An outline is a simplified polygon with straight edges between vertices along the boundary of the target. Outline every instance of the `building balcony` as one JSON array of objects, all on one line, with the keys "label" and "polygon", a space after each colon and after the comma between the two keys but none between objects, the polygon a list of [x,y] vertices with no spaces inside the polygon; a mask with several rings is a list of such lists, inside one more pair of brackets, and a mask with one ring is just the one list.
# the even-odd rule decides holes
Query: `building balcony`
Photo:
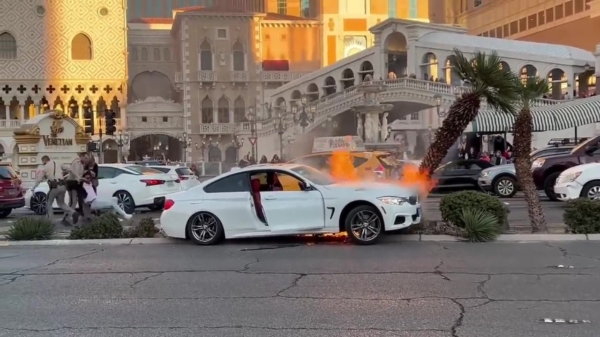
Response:
[{"label": "building balcony", "polygon": [[199,126],[199,133],[203,135],[233,134],[242,132],[246,131],[250,131],[250,122],[242,122],[240,123],[201,123]]},{"label": "building balcony", "polygon": [[24,121],[16,119],[12,119],[14,120],[0,120],[0,129],[16,129],[20,127],[24,122]]},{"label": "building balcony", "polygon": [[216,82],[217,80],[217,72],[215,71],[198,71],[197,78],[199,82]]},{"label": "building balcony", "polygon": [[231,73],[230,71],[231,81],[235,83],[242,82],[248,82],[249,80],[249,72],[247,71],[232,71]]},{"label": "building balcony", "polygon": [[311,73],[309,72],[301,72],[279,71],[261,71],[261,82],[271,82],[286,83],[300,78]]}]

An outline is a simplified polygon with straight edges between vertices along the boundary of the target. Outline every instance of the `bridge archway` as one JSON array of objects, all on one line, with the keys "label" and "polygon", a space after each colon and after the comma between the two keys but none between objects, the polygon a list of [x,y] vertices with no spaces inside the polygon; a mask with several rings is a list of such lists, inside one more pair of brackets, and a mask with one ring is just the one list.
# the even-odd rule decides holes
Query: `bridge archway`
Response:
[{"label": "bridge archway", "polygon": [[387,36],[384,41],[384,49],[386,54],[388,77],[393,73],[395,77],[401,77],[407,75],[406,73],[408,64],[407,53],[407,38],[403,33],[396,31]]},{"label": "bridge archway", "polygon": [[142,101],[147,99],[149,97],[160,97],[167,101],[172,100],[174,97],[173,86],[168,76],[161,72],[153,71],[145,71],[136,75],[131,82],[129,96],[130,94],[130,102]]},{"label": "bridge archway", "polygon": [[130,148],[127,160],[132,161],[140,161],[147,157],[153,159],[160,160],[179,161],[183,161],[183,150],[181,142],[173,135],[153,133],[154,134],[144,134],[131,139],[130,142]]}]

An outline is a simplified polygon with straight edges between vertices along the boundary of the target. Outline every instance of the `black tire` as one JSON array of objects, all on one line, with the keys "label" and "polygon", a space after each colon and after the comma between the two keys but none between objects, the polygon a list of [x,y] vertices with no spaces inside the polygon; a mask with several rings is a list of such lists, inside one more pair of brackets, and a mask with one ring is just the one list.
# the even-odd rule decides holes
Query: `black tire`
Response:
[{"label": "black tire", "polygon": [[[344,218],[345,229],[348,236],[353,243],[359,245],[372,245],[378,242],[381,238],[385,230],[384,223],[380,213],[378,211],[374,206],[366,205],[361,205],[354,208],[347,214],[345,220]],[[367,235],[372,234],[365,239],[361,238],[361,232]],[[363,222],[362,224],[358,224],[359,220]],[[376,233],[372,230],[378,230]]]},{"label": "black tire", "polygon": [[126,191],[118,191],[112,196],[117,198],[118,200],[119,206],[128,214],[134,214],[136,206],[134,201],[130,193]]},{"label": "black tire", "polygon": [[545,179],[544,184],[544,191],[548,198],[552,201],[559,201],[554,191],[554,186],[558,177],[559,177],[561,172],[555,172],[550,175]]},{"label": "black tire", "polygon": [[[195,243],[199,245],[216,245],[223,241],[225,237],[222,224],[219,218],[213,214],[208,212],[200,212],[193,215],[188,221],[186,228],[187,236]],[[207,235],[211,236],[207,240]]]},{"label": "black tire", "polygon": [[37,215],[46,215],[47,212],[46,209],[47,194],[42,192],[35,192],[31,198],[30,201],[30,209]]},{"label": "black tire", "polygon": [[518,190],[517,186],[516,181],[513,177],[507,176],[503,176],[494,180],[493,186],[494,194],[502,198],[512,198],[516,194]]},{"label": "black tire", "polygon": [[[583,188],[580,197],[586,198],[592,200],[600,200],[598,196],[598,190],[600,190],[600,181],[594,181],[587,183]],[[594,190],[596,197],[592,197],[589,195],[592,190]]]},{"label": "black tire", "polygon": [[9,216],[11,214],[12,210],[13,209],[2,209],[4,210],[0,210],[0,218],[5,218]]}]

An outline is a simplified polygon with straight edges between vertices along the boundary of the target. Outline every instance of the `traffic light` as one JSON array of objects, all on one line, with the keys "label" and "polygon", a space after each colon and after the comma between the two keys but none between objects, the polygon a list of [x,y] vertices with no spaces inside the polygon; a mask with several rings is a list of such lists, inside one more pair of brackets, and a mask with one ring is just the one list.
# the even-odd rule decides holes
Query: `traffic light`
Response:
[{"label": "traffic light", "polygon": [[116,118],[116,113],[111,110],[106,111],[105,119],[105,123],[106,123],[105,127],[106,131],[106,135],[113,135],[116,131],[116,123],[115,116]]},{"label": "traffic light", "polygon": [[84,115],[84,131],[87,135],[88,134],[94,135],[94,122],[93,113],[91,107],[85,107],[83,117]]}]

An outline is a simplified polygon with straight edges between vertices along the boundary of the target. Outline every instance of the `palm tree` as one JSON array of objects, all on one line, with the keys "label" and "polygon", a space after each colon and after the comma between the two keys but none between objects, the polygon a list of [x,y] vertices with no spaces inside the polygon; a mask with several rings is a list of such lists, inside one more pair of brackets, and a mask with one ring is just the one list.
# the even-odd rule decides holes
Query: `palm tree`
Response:
[{"label": "palm tree", "polygon": [[528,207],[528,212],[532,228],[532,232],[543,232],[547,231],[544,213],[531,173],[531,168],[532,164],[530,155],[532,142],[532,134],[534,130],[532,114],[530,108],[533,100],[542,96],[548,89],[548,81],[536,77],[534,78],[529,78],[524,83],[517,79],[515,85],[519,95],[521,108],[516,117],[513,129],[514,135],[514,153],[516,161],[515,165],[517,178],[520,187],[524,194]]},{"label": "palm tree", "polygon": [[435,138],[420,166],[420,171],[429,175],[438,167],[449,150],[464,131],[470,122],[474,120],[479,111],[482,101],[486,102],[488,108],[497,110],[501,113],[514,113],[514,102],[517,98],[517,90],[515,86],[515,75],[508,69],[502,67],[502,59],[494,52],[488,54],[481,52],[475,53],[473,57],[468,58],[459,49],[454,49],[454,55],[452,61],[455,74],[464,81],[467,89],[451,106],[447,117],[436,133]]}]

